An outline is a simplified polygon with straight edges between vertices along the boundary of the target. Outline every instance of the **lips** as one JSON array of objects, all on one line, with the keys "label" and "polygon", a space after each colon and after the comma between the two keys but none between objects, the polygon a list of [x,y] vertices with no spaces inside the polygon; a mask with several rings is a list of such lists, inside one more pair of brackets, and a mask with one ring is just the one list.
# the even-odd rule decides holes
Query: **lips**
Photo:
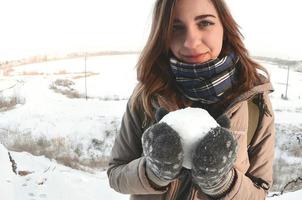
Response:
[{"label": "lips", "polygon": [[202,63],[207,61],[211,59],[210,55],[207,51],[207,53],[193,54],[186,55],[182,55],[184,61],[190,63]]}]

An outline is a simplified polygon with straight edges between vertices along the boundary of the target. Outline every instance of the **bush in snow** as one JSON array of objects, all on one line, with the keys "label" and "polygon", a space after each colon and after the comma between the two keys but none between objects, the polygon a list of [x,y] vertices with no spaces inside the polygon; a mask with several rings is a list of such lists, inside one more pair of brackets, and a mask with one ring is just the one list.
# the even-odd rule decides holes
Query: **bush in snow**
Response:
[{"label": "bush in snow", "polygon": [[73,81],[66,79],[57,79],[50,84],[49,88],[53,90],[58,93],[62,94],[70,98],[85,98],[85,96],[80,94],[78,91],[71,87],[75,84]]},{"label": "bush in snow", "polygon": [[302,168],[301,164],[302,160],[302,126],[294,126],[289,124],[287,125],[276,124],[276,146],[275,148],[276,152],[273,169],[274,170],[273,185],[271,191],[275,191],[280,192],[284,189],[284,192],[291,191],[302,188],[302,183],[293,183],[287,187],[286,185],[290,182],[297,179],[297,178],[302,177]]},{"label": "bush in snow", "polygon": [[21,95],[20,90],[21,85],[19,82],[14,85],[14,86],[11,87],[0,91],[0,111],[5,111],[11,109],[13,109],[16,105],[21,104],[25,104],[25,98]]},{"label": "bush in snow", "polygon": [[0,96],[0,107],[1,111],[5,111],[10,109],[12,108],[19,103],[19,101],[18,97],[14,96],[15,97],[10,97],[8,98],[1,95]]},{"label": "bush in snow", "polygon": [[0,141],[4,143],[10,150],[17,151],[25,151],[37,156],[42,155],[48,158],[57,160],[57,162],[73,168],[89,171],[92,169],[106,169],[108,165],[109,155],[115,138],[118,132],[120,121],[119,119],[112,119],[106,127],[103,134],[101,133],[99,138],[72,138],[72,136],[50,138],[44,135],[38,136],[33,136],[31,132],[21,132],[17,129],[13,131],[11,130],[4,130],[0,129]]},{"label": "bush in snow", "polygon": [[70,88],[70,86],[74,85],[74,82],[70,80],[66,79],[58,79],[53,83],[58,86],[66,87]]}]

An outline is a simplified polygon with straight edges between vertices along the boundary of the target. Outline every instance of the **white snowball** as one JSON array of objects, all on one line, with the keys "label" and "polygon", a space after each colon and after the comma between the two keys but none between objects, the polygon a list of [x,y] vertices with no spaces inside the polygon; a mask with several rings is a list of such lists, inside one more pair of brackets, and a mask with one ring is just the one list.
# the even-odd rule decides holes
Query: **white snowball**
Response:
[{"label": "white snowball", "polygon": [[219,126],[215,119],[205,110],[200,108],[193,108],[189,107],[184,109],[180,109],[169,113],[162,118],[159,122],[165,122],[170,126],[177,132],[178,132],[181,138],[184,151],[184,158],[183,167],[190,169],[192,168],[192,153],[196,146],[198,141],[212,128]]}]

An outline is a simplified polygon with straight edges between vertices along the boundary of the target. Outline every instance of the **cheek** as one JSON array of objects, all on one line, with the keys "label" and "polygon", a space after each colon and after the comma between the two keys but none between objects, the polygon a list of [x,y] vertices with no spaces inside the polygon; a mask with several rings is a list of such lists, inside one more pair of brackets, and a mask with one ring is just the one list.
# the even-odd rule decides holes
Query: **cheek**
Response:
[{"label": "cheek", "polygon": [[220,31],[213,32],[210,34],[208,36],[205,42],[210,49],[211,49],[212,57],[215,58],[219,55],[222,49],[223,39],[223,31],[219,30]]},{"label": "cheek", "polygon": [[180,45],[178,40],[173,39],[171,40],[170,49],[175,56],[179,55],[178,54],[178,50],[179,51],[181,45]]}]

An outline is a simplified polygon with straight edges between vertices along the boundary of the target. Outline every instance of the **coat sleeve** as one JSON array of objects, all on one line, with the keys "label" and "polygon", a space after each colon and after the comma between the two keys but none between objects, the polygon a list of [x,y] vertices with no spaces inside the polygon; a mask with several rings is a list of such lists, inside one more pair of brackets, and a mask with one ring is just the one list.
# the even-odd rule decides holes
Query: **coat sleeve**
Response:
[{"label": "coat sleeve", "polygon": [[[242,172],[235,168],[237,178],[231,190],[225,198],[226,199],[240,200],[243,199],[256,200],[265,199],[268,193],[268,189],[272,186],[273,174],[274,144],[275,146],[275,132],[274,117],[271,104],[269,99],[267,95],[264,96],[265,113],[257,133],[255,133],[252,144],[249,151],[249,159],[250,165],[248,169],[246,174],[242,173]],[[259,180],[267,183],[267,188],[261,187],[260,186]]]},{"label": "coat sleeve", "polygon": [[116,138],[112,149],[110,158],[109,163],[109,167],[107,173],[109,179],[110,187],[118,192],[126,194],[160,194],[166,192],[156,190],[151,186],[148,179],[146,175],[145,166],[145,159],[142,155],[142,151],[141,138],[143,130],[142,125],[142,118],[137,110],[133,110],[130,108],[130,104],[128,101],[127,107],[122,120],[120,131]]}]

